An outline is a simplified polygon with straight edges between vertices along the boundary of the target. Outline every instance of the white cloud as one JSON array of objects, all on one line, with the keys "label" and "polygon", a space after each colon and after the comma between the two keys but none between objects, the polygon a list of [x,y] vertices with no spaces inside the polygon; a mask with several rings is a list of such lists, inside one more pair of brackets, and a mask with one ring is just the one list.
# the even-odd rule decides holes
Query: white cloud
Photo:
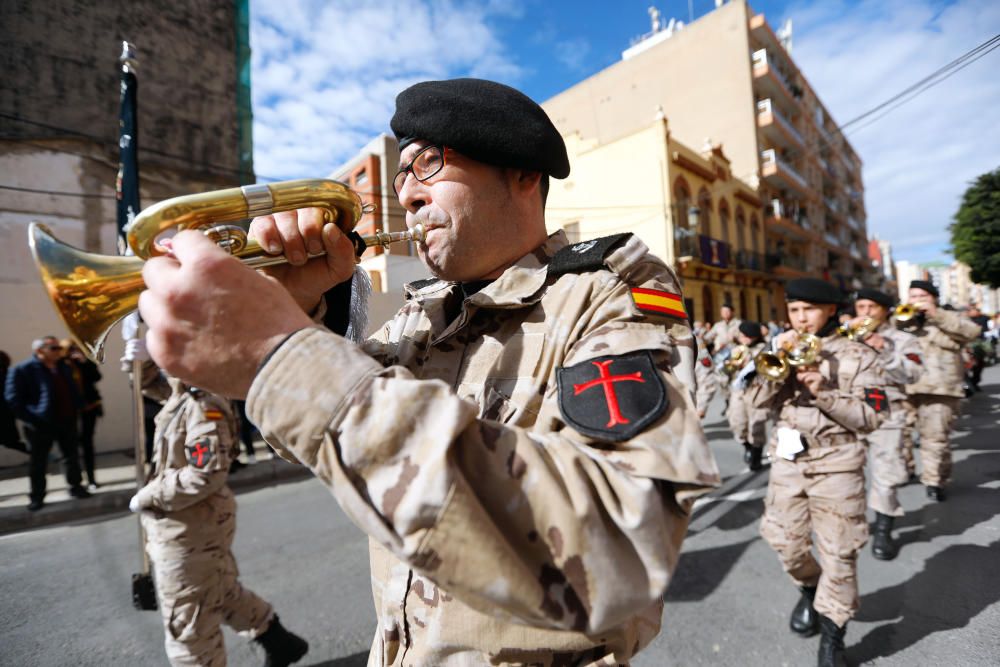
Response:
[{"label": "white cloud", "polygon": [[498,18],[518,18],[522,11],[520,2],[492,1],[484,4],[468,0],[416,0],[373,3],[356,0],[326,2],[319,0],[251,0],[252,87],[254,116],[255,170],[261,178],[288,178],[326,175],[379,132],[387,132],[396,94],[411,84],[425,79],[477,76],[516,84],[525,72],[496,34],[493,22]]},{"label": "white cloud", "polygon": [[[942,258],[948,246],[947,228],[966,187],[977,175],[1000,167],[1000,134],[997,130],[996,108],[1000,107],[1000,48],[866,127],[863,121],[847,129],[848,138],[863,161],[869,233],[892,242],[897,259],[928,261]],[[794,19],[794,58],[835,119],[842,124],[928,75],[994,35],[1000,25],[1000,4],[993,0],[962,0],[946,5],[934,0],[868,0],[852,4],[830,0],[808,0],[790,6],[785,15]]]}]

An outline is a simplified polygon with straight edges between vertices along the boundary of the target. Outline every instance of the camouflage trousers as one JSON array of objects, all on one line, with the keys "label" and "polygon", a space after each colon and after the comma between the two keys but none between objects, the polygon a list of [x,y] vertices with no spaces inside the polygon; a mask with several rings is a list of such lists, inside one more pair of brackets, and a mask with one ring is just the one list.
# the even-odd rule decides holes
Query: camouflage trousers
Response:
[{"label": "camouflage trousers", "polygon": [[746,391],[739,389],[731,389],[729,396],[729,401],[726,413],[730,428],[736,440],[741,443],[746,442],[756,447],[763,447],[766,443],[766,424],[768,416],[767,410],[754,408]]},{"label": "camouflage trousers", "polygon": [[[817,586],[814,606],[817,611],[841,626],[852,618],[859,606],[857,575],[857,554],[867,541],[868,527],[865,515],[865,482],[863,469],[827,473],[805,472],[806,465],[778,457],[772,465],[760,533],[776,552],[784,569],[798,586]],[[815,544],[817,556],[812,554]]]},{"label": "camouflage trousers", "polygon": [[904,400],[899,404],[900,408],[903,412],[903,427],[901,433],[900,451],[906,467],[908,475],[914,475],[916,470],[914,454],[914,444],[912,434],[913,429],[916,427],[916,412],[912,403],[908,400]]},{"label": "camouflage trousers", "polygon": [[227,543],[203,551],[188,543],[182,552],[173,545],[157,544],[152,535],[147,549],[154,567],[155,582],[165,631],[165,649],[172,667],[220,667],[226,665],[226,653],[221,624],[225,624],[245,637],[252,639],[267,629],[273,617],[272,605],[239,583],[237,565]]},{"label": "camouflage trousers", "polygon": [[921,483],[927,486],[945,487],[951,478],[952,460],[950,438],[950,431],[959,412],[960,399],[955,397],[919,394],[908,397],[908,401],[913,407],[915,415],[915,425],[920,437]]},{"label": "camouflage trousers", "polygon": [[897,496],[897,489],[908,481],[909,474],[903,452],[902,444],[905,421],[904,408],[893,403],[891,410],[891,417],[877,430],[866,437],[868,443],[869,481],[868,506],[878,513],[896,517],[904,515]]}]

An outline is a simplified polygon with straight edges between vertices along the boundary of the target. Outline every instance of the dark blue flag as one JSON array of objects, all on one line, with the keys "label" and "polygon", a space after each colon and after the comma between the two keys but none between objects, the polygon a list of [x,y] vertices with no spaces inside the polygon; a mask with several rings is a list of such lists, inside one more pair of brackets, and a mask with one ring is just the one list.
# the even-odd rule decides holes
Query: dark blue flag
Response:
[{"label": "dark blue flag", "polygon": [[135,71],[137,63],[134,47],[129,42],[123,42],[123,50],[120,59],[121,69],[119,135],[120,158],[116,181],[117,219],[119,254],[131,254],[126,241],[125,230],[140,210],[138,159],[137,86]]}]

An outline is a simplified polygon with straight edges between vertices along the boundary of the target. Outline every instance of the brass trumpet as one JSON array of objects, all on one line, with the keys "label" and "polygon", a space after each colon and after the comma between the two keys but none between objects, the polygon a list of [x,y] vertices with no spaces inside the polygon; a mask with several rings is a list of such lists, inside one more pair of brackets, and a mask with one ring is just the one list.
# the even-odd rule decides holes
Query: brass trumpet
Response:
[{"label": "brass trumpet", "polygon": [[798,332],[798,339],[794,345],[789,348],[781,348],[777,352],[763,351],[757,354],[754,360],[756,371],[766,380],[773,382],[784,382],[790,374],[793,367],[813,365],[818,358],[821,347],[821,340],[818,336],[804,332]]},{"label": "brass trumpet", "polygon": [[113,325],[137,308],[139,295],[145,288],[141,273],[145,259],[166,253],[166,249],[156,243],[157,237],[169,229],[200,229],[218,245],[250,267],[259,268],[287,262],[283,256],[266,254],[256,241],[248,240],[244,229],[231,223],[262,215],[308,207],[322,208],[327,222],[333,222],[353,240],[359,258],[367,247],[384,246],[400,241],[424,241],[423,228],[419,225],[406,231],[361,236],[352,231],[366,210],[358,194],[340,182],[323,179],[303,179],[276,183],[251,185],[173,198],[144,209],[133,221],[127,231],[128,241],[136,256],[111,256],[85,252],[57,240],[46,226],[33,221],[29,227],[29,245],[46,290],[57,312],[73,339],[89,358],[98,362],[103,361],[104,342]]},{"label": "brass trumpet", "polygon": [[906,303],[897,305],[893,311],[893,315],[897,323],[906,325],[915,320],[921,313],[921,312],[914,304]]},{"label": "brass trumpet", "polygon": [[870,317],[865,317],[861,322],[853,326],[848,322],[843,323],[837,328],[836,333],[841,336],[856,341],[863,341],[867,336],[878,328],[878,322],[874,319]]},{"label": "brass trumpet", "polygon": [[730,377],[741,370],[749,359],[750,349],[745,345],[738,345],[733,347],[729,357],[722,363],[722,369],[723,373]]}]

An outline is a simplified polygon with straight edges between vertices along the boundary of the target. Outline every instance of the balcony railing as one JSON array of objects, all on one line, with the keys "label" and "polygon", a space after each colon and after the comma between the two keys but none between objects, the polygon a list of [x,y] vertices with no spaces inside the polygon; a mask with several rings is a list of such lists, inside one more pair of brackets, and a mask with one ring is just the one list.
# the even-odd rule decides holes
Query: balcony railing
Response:
[{"label": "balcony railing", "polygon": [[789,96],[794,99],[798,97],[793,93],[792,86],[783,73],[769,61],[769,55],[766,49],[759,49],[751,54],[752,69],[756,71],[761,70],[766,70],[770,72]]},{"label": "balcony railing", "polygon": [[770,113],[777,123],[793,137],[800,145],[804,145],[804,139],[801,134],[794,126],[775,106],[770,98],[768,98],[757,102],[757,108],[758,116]]},{"label": "balcony railing", "polygon": [[784,254],[780,253],[767,254],[767,267],[770,271],[776,268],[785,267],[804,272],[808,270],[805,257]]},{"label": "balcony railing", "polygon": [[680,229],[676,233],[677,256],[697,259],[703,264],[720,268],[729,268],[732,263],[730,243],[706,235],[696,234],[687,229]]},{"label": "balcony railing", "polygon": [[853,213],[848,215],[848,220],[851,226],[857,230],[863,232],[865,228],[863,222]]},{"label": "balcony railing", "polygon": [[747,250],[738,250],[734,256],[734,266],[738,269],[761,271],[765,271],[767,267],[766,259],[764,254]]},{"label": "balcony railing", "polygon": [[807,191],[808,187],[807,181],[788,163],[778,157],[774,149],[769,149],[761,152],[762,166],[762,170],[767,176],[769,172],[782,172],[802,189]]}]

